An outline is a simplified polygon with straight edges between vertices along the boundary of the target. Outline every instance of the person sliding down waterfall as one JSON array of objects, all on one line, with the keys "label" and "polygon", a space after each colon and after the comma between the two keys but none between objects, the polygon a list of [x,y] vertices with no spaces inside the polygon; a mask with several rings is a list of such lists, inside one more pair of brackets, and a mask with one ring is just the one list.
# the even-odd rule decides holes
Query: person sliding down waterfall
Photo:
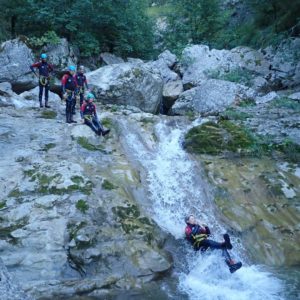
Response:
[{"label": "person sliding down waterfall", "polygon": [[78,89],[76,81],[74,74],[76,69],[75,66],[69,66],[67,72],[63,77],[61,81],[62,85],[62,89],[63,97],[66,101],[66,123],[77,123],[77,122],[73,120],[73,114],[72,114],[75,109],[76,97],[77,89]]},{"label": "person sliding down waterfall", "polygon": [[93,94],[89,93],[87,96],[87,100],[85,101],[81,107],[81,117],[84,123],[85,124],[89,126],[97,135],[102,135],[103,136],[107,135],[110,131],[110,129],[105,129],[99,121],[98,118],[96,111],[96,107],[94,103],[93,102],[95,98]]},{"label": "person sliding down waterfall", "polygon": [[[54,70],[53,66],[46,61],[47,60],[47,56],[44,52],[40,57],[41,57],[41,61],[33,64],[30,67],[31,71],[39,78],[39,101],[41,109],[43,106],[42,101],[43,93],[44,87],[45,89],[45,106],[46,108],[50,108],[49,104],[48,106],[49,90],[50,76],[51,74]],[[34,69],[37,68],[39,72],[38,76]]]},{"label": "person sliding down waterfall", "polygon": [[225,261],[231,273],[233,273],[242,267],[242,262],[236,262],[232,260],[229,254],[228,250],[232,249],[232,245],[230,241],[230,238],[228,234],[223,234],[224,242],[217,242],[207,238],[210,234],[210,230],[208,226],[200,225],[193,215],[190,215],[185,218],[186,225],[185,232],[186,238],[193,246],[196,251],[200,250],[201,251],[206,251],[208,248],[213,249],[218,249],[222,250],[222,254],[225,258]]}]

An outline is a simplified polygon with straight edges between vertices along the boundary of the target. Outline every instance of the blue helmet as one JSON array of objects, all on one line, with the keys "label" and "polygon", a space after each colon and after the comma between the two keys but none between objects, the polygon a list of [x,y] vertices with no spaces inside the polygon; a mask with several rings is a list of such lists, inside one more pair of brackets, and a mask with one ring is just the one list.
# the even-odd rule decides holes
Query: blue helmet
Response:
[{"label": "blue helmet", "polygon": [[76,69],[76,67],[72,65],[68,67],[68,70],[71,71],[75,71]]},{"label": "blue helmet", "polygon": [[40,57],[42,58],[40,59],[46,59],[47,58],[47,54],[43,53],[42,53]]},{"label": "blue helmet", "polygon": [[95,98],[94,94],[90,93],[88,93],[87,98],[87,100],[95,99]]}]

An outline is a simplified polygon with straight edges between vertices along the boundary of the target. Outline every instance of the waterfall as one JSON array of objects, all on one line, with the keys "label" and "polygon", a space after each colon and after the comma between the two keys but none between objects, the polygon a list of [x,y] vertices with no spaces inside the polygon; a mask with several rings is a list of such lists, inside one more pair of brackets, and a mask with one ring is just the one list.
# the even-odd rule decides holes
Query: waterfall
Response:
[{"label": "waterfall", "polygon": [[[136,125],[130,124],[123,120],[120,125],[127,130],[123,143],[129,154],[130,159],[134,160],[144,171],[146,179],[147,199],[150,203],[152,217],[162,229],[170,233],[177,239],[183,238],[185,225],[184,218],[188,214],[192,213],[199,218],[201,222],[206,223],[214,231],[213,239],[222,240],[222,235],[226,230],[225,226],[216,217],[209,186],[199,171],[199,167],[182,148],[180,140],[187,129],[185,125],[175,124],[169,125],[167,120],[161,120],[154,128],[158,142],[150,144],[146,133],[140,133]],[[220,300],[249,299],[254,300],[283,299],[283,283],[272,274],[264,270],[259,266],[247,265],[244,258],[242,246],[236,248],[235,238],[233,237],[234,250],[232,252],[235,258],[242,259],[244,264],[242,269],[233,274],[229,272],[219,252],[207,253],[203,255],[189,251],[182,254],[187,256],[188,265],[187,270],[179,270],[179,289],[188,294],[190,299],[197,300]]]}]

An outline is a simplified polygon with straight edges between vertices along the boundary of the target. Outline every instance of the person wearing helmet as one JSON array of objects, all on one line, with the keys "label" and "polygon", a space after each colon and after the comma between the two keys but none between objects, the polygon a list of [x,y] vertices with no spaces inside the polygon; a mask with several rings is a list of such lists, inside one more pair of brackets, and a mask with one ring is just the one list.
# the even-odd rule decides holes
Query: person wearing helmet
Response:
[{"label": "person wearing helmet", "polygon": [[205,251],[209,248],[213,250],[218,249],[222,250],[222,253],[225,258],[225,261],[231,273],[235,272],[237,270],[243,266],[241,262],[236,263],[231,257],[228,251],[233,248],[230,239],[229,235],[227,233],[223,235],[225,241],[221,242],[217,242],[208,238],[211,234],[210,230],[208,226],[202,225],[195,219],[194,215],[190,215],[185,218],[186,227],[185,230],[185,235],[188,242],[191,243],[195,251]]},{"label": "person wearing helmet", "polygon": [[85,90],[88,90],[88,85],[86,77],[84,74],[85,70],[84,66],[81,65],[79,68],[79,70],[76,74],[75,76],[78,88],[78,91],[80,99],[80,107],[81,107],[83,103]]},{"label": "person wearing helmet", "polygon": [[110,129],[105,129],[99,121],[96,110],[96,106],[93,102],[95,98],[93,94],[89,93],[86,100],[81,107],[81,117],[85,124],[91,128],[97,135],[101,135],[103,136],[107,135],[110,131]]},{"label": "person wearing helmet", "polygon": [[73,115],[72,113],[75,108],[76,98],[77,89],[78,89],[76,80],[74,75],[76,70],[75,66],[70,65],[72,66],[69,66],[67,71],[62,78],[61,82],[62,86],[63,99],[67,100],[66,101],[66,123],[78,123],[73,119]]},{"label": "person wearing helmet", "polygon": [[[35,63],[30,66],[31,71],[39,78],[39,100],[40,106],[42,109],[43,105],[42,102],[43,92],[45,88],[45,106],[46,108],[50,108],[49,104],[48,106],[49,92],[50,75],[54,70],[53,65],[47,62],[47,55],[43,52],[40,57],[41,59],[39,62]],[[35,68],[38,69],[38,75],[35,71]]]}]

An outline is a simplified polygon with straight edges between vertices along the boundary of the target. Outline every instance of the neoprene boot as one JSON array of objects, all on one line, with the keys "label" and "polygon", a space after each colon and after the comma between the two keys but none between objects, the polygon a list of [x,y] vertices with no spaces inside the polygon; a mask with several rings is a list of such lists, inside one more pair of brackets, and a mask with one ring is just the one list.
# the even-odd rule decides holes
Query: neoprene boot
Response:
[{"label": "neoprene boot", "polygon": [[42,101],[39,101],[40,108],[44,108],[43,107]]},{"label": "neoprene boot", "polygon": [[69,112],[66,112],[66,123],[71,123],[70,114]]},{"label": "neoprene boot", "polygon": [[71,111],[70,116],[70,123],[76,123],[78,122],[73,119],[73,114]]},{"label": "neoprene boot", "polygon": [[231,249],[233,248],[231,242],[230,243],[230,238],[228,234],[227,233],[223,235],[223,237],[225,241],[225,247],[230,250]]},{"label": "neoprene boot", "polygon": [[110,129],[104,129],[106,130],[102,130],[102,136],[103,136],[107,135],[110,131]]},{"label": "neoprene boot", "polygon": [[52,107],[48,105],[48,101],[49,100],[45,101],[45,106],[46,108],[50,108]]},{"label": "neoprene boot", "polygon": [[239,262],[235,264],[230,266],[230,268],[229,268],[231,273],[233,273],[242,267],[242,263],[240,262]]}]

